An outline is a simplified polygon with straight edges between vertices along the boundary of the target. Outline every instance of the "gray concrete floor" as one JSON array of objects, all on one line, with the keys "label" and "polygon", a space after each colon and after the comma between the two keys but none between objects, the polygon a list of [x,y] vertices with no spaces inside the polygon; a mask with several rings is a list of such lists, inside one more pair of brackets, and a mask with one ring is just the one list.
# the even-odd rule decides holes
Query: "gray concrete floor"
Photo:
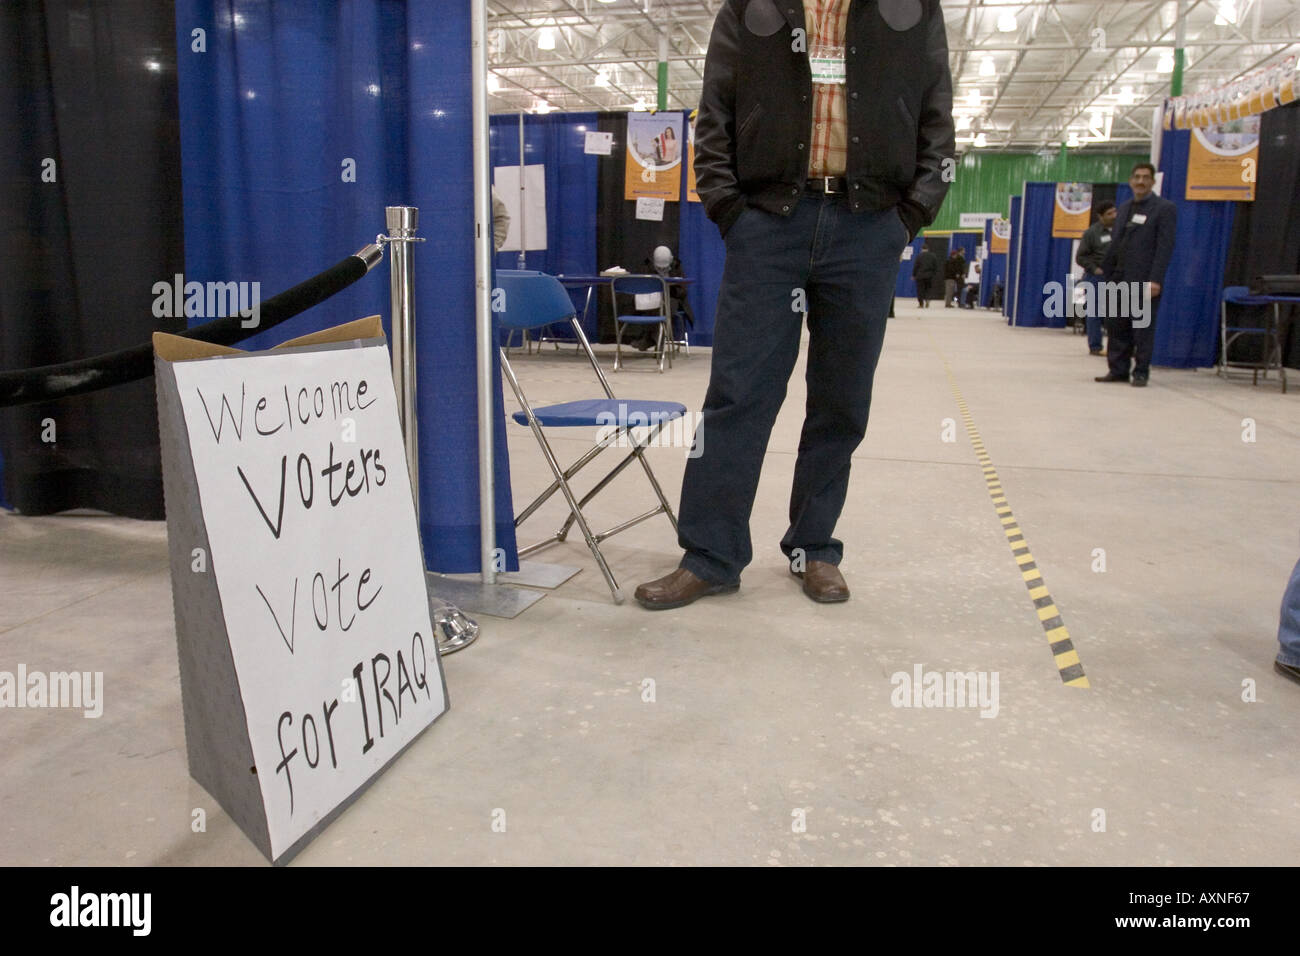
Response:
[{"label": "gray concrete floor", "polygon": [[[1066,331],[1009,329],[991,312],[920,310],[900,302],[877,376],[871,430],[857,457],[839,535],[848,543],[843,569],[855,595],[846,605],[814,606],[786,571],[779,550],[804,401],[801,364],[772,438],[752,523],[756,557],[737,594],[658,614],[615,604],[581,544],[558,545],[539,558],[584,569],[514,621],[482,616],[482,639],[444,662],[452,710],[300,856],[298,864],[1293,864],[1300,841],[1300,689],[1271,671],[1281,592],[1300,550],[1300,395],[1198,371],[1155,370],[1148,390],[1092,383],[1105,365]],[[0,864],[261,864],[262,857],[187,773],[164,525],[106,517],[0,517],[0,670],[103,670],[107,705],[100,720],[58,710],[0,710]],[[943,366],[945,358],[1002,480],[1010,504],[1076,645],[1091,688],[1064,687],[987,492]],[[975,709],[892,707],[892,673],[929,670],[999,672],[999,714],[984,720]],[[627,587],[670,570],[679,558],[668,522],[660,517],[608,542],[607,556]],[[697,350],[662,377],[641,360],[613,380],[621,396],[676,399],[697,410],[707,382],[709,351]],[[586,369],[571,350],[516,360],[535,403],[589,395]],[[544,466],[527,431],[510,425],[516,503],[544,484]],[[628,471],[593,513],[612,524],[645,485]],[[683,449],[656,448],[651,459],[675,503],[684,464]],[[561,513],[549,505],[532,530],[548,530]],[[206,809],[207,832],[191,832],[193,809]],[[1256,421],[1257,441],[1242,442],[1243,418]],[[558,445],[576,452],[586,437],[561,435]],[[956,442],[942,441],[945,418],[956,421]],[[1096,548],[1105,549],[1107,571],[1093,571]],[[505,810],[506,832],[491,829],[496,809]],[[654,680],[655,702],[642,701],[644,680]],[[1243,701],[1244,682],[1254,681],[1256,701]]]}]

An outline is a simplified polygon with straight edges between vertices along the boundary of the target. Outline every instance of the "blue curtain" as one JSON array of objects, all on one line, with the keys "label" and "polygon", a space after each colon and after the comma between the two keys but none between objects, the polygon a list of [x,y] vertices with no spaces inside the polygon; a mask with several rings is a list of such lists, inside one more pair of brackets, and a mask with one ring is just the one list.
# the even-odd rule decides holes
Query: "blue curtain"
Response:
[{"label": "blue curtain", "polygon": [[1007,280],[1004,296],[1002,312],[1011,321],[1015,295],[1015,282],[1018,267],[1022,229],[1021,224],[1021,211],[1023,204],[1023,196],[1010,196],[1009,211],[1011,230],[1007,263]]},{"label": "blue curtain", "polygon": [[1175,249],[1165,279],[1157,321],[1152,361],[1157,365],[1182,368],[1212,367],[1217,359],[1220,304],[1236,205],[1227,201],[1189,201],[1185,197],[1190,130],[1176,130],[1163,133],[1159,168],[1163,171],[1162,196],[1176,202],[1178,215]]},{"label": "blue curtain", "polygon": [[[599,156],[585,154],[585,134],[597,130],[597,113],[525,115],[524,130],[524,164],[544,166],[548,249],[526,252],[526,268],[554,275],[589,275],[597,272],[595,231]],[[519,114],[498,114],[490,119],[491,164],[494,170],[501,166],[516,166],[520,163]],[[498,252],[495,257],[496,268],[518,269],[518,250]],[[590,337],[596,334],[596,316],[594,308],[584,329]],[[551,334],[565,338],[573,338],[569,327],[557,325]],[[581,314],[583,292],[575,302]]]},{"label": "blue curtain", "polygon": [[910,258],[900,260],[899,269],[895,287],[895,297],[905,299],[915,299],[917,290],[915,281],[912,277],[912,269],[925,241],[924,236],[919,234],[912,240],[910,247],[912,251]]},{"label": "blue curtain", "polygon": [[[264,296],[279,292],[355,251],[385,230],[384,206],[404,204],[420,207],[419,234],[428,240],[415,246],[421,534],[428,568],[448,573],[478,570],[479,552],[470,61],[470,3],[431,4],[376,0],[176,0],[185,238],[187,279],[259,281]],[[370,314],[381,313],[390,332],[387,266],[297,319],[242,343],[246,348],[266,348],[282,340]],[[507,567],[517,567],[504,423],[496,433],[496,545],[506,551]],[[206,52],[193,50],[195,29],[205,30]]]},{"label": "blue curtain", "polygon": [[[1072,256],[1074,239],[1051,237],[1055,204],[1056,182],[1044,183],[1026,183],[1023,199],[1023,220],[1024,240],[1020,243],[1015,310],[1012,324],[1017,326],[1064,328],[1068,323],[1069,304],[1058,316],[1046,316],[1045,311],[1046,294],[1043,287],[1049,282],[1063,283],[1074,268]],[[1117,184],[1116,205],[1132,199],[1132,189],[1125,183]]]},{"label": "blue curtain", "polygon": [[[984,261],[981,274],[981,285],[979,303],[981,307],[987,307],[991,301],[994,288],[999,280],[1003,283],[1005,300],[1007,277],[1007,253],[1001,253],[995,254],[989,251]],[[983,239],[986,250],[991,250],[992,236],[992,219],[985,223]]]},{"label": "blue curtain", "polygon": [[1071,270],[1072,264],[1070,256],[1073,240],[1050,237],[1055,206],[1056,182],[1046,183],[1026,183],[1023,198],[1023,220],[1024,240],[1021,244],[1013,325],[1019,326],[1064,328],[1067,323],[1067,309],[1061,315],[1049,317],[1045,313],[1045,284],[1049,282],[1064,283]]}]

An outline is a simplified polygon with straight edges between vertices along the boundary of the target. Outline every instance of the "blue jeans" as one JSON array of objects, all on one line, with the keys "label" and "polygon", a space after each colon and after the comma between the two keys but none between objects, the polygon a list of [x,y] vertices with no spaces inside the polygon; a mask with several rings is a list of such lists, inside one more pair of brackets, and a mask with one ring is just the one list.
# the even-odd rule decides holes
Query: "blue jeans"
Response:
[{"label": "blue jeans", "polygon": [[702,579],[717,583],[734,583],[753,557],[749,521],[770,433],[786,394],[788,380],[797,361],[806,304],[810,341],[807,363],[807,404],[790,499],[789,527],[780,545],[787,557],[839,563],[844,545],[832,535],[846,496],[852,454],[865,436],[874,376],[907,229],[893,208],[853,213],[843,195],[804,194],[788,217],[748,206],[726,235],[726,257],[715,320],[711,373],[699,431],[703,453],[687,461],[678,519],[679,542],[685,552],[681,565]]},{"label": "blue jeans", "polygon": [[1099,288],[1101,277],[1085,272],[1083,279],[1093,286],[1093,307],[1086,312],[1085,323],[1089,350],[1100,350],[1102,346],[1102,332],[1103,322],[1098,304]]},{"label": "blue jeans", "polygon": [[1300,560],[1293,570],[1282,603],[1278,639],[1280,647],[1277,659],[1281,663],[1300,668]]}]

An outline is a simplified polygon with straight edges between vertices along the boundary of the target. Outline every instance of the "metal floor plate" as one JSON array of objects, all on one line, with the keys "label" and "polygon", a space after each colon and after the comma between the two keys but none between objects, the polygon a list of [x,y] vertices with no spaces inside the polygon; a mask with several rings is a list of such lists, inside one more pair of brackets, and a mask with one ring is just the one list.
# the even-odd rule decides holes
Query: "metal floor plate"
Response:
[{"label": "metal floor plate", "polygon": [[578,573],[581,567],[547,563],[521,559],[519,570],[515,572],[505,572],[497,574],[497,581],[504,583],[551,589],[557,588]]},{"label": "metal floor plate", "polygon": [[451,603],[470,616],[481,614],[505,618],[513,618],[544,597],[544,593],[501,584],[486,585],[476,576],[472,579],[426,572],[426,578],[430,595]]}]

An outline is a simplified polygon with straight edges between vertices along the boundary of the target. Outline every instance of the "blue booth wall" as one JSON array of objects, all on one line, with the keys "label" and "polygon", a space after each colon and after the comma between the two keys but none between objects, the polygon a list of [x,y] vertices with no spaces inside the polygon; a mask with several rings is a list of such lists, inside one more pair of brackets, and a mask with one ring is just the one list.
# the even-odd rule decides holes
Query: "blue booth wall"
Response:
[{"label": "blue booth wall", "polygon": [[[614,263],[598,263],[596,233],[600,162],[626,162],[618,137],[611,157],[585,154],[585,133],[598,130],[600,113],[552,114],[542,115],[527,114],[524,119],[524,163],[545,165],[547,225],[547,249],[526,253],[526,267],[555,275],[595,274]],[[687,201],[687,178],[683,169],[678,241],[674,250],[692,284],[688,288],[688,300],[696,322],[690,332],[691,344],[712,345],[716,302],[726,251],[716,226],[706,216],[701,203]],[[490,126],[492,167],[519,164],[519,114],[511,113],[492,116]],[[496,253],[496,268],[518,269],[518,251]],[[584,331],[594,340],[596,333],[596,311],[593,307]],[[574,292],[575,306],[581,311],[586,292]],[[563,329],[555,327],[556,337],[567,337]],[[684,124],[689,124],[689,114],[684,112]]]},{"label": "blue booth wall", "polygon": [[1162,195],[1176,204],[1178,218],[1174,253],[1166,273],[1156,325],[1152,364],[1170,367],[1189,368],[1214,366],[1218,356],[1220,303],[1235,212],[1234,202],[1185,199],[1190,130],[1176,130],[1163,132],[1159,169],[1163,172]]},{"label": "blue booth wall", "polygon": [[[980,307],[987,307],[991,301],[994,288],[999,280],[1003,282],[1005,296],[1007,280],[1007,253],[995,253],[988,251],[983,264],[981,275],[981,283],[979,301]],[[983,237],[984,246],[986,250],[991,250],[992,232],[992,220],[985,222]]]},{"label": "blue booth wall", "polygon": [[[1021,206],[1022,232],[1018,239],[1013,235],[1013,241],[1018,245],[1015,299],[1011,324],[1023,327],[1041,327],[1064,328],[1068,323],[1068,309],[1058,316],[1047,316],[1044,309],[1048,295],[1044,290],[1048,282],[1064,283],[1075,267],[1072,255],[1074,240],[1066,238],[1053,238],[1051,234],[1055,207],[1056,183],[1026,182]],[[1117,184],[1116,205],[1132,199],[1132,189],[1125,183]]]},{"label": "blue booth wall", "polygon": [[1002,314],[1010,319],[1014,305],[1017,272],[1019,264],[1019,247],[1022,230],[1021,213],[1023,206],[1023,196],[1011,196],[1009,202],[1009,218],[1011,230],[1007,258],[1007,280],[1002,308]]},{"label": "blue booth wall", "polygon": [[695,318],[695,324],[690,334],[690,341],[701,346],[712,346],[715,314],[725,258],[725,246],[717,227],[706,215],[703,203],[686,201],[686,177],[683,175],[683,192],[680,219],[680,258],[689,277],[696,280],[688,289],[688,300]]},{"label": "blue booth wall", "polygon": [[[896,298],[916,298],[916,285],[911,273],[913,265],[927,237],[927,233],[922,233],[911,241],[912,257],[908,259],[900,259],[899,270],[896,280],[894,293]],[[939,230],[928,234],[934,236],[947,236],[949,240],[949,253],[954,248],[961,248],[968,264],[972,261],[980,238],[978,233],[972,232]]]},{"label": "blue booth wall", "polygon": [[912,251],[910,258],[903,259],[900,254],[899,270],[896,280],[894,293],[895,298],[912,299],[916,298],[916,283],[912,276],[912,268],[920,252],[925,240],[923,234],[919,234],[912,241],[909,246]]},{"label": "blue booth wall", "polygon": [[[418,206],[418,234],[427,240],[414,246],[421,533],[427,566],[443,573],[477,571],[479,558],[473,181],[469,3],[412,4],[394,0],[176,0],[186,266],[189,280],[257,280],[268,298],[353,253],[385,231],[385,205]],[[240,344],[252,350],[366,315],[381,314],[391,335],[387,265],[298,318]],[[496,544],[507,552],[507,567],[517,567],[504,421],[496,434]],[[193,51],[192,30],[206,30],[206,52]]]}]

